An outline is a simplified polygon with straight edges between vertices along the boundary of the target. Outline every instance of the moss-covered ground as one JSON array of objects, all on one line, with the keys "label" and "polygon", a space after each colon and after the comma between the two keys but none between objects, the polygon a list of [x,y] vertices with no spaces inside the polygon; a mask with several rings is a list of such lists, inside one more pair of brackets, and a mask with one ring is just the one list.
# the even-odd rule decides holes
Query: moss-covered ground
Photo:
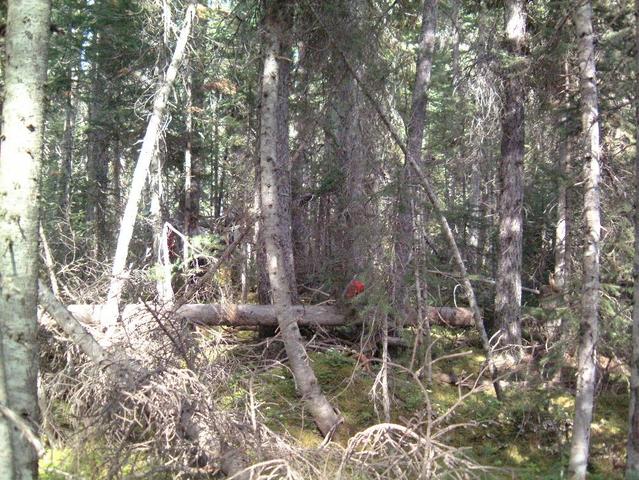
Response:
[{"label": "moss-covered ground", "polygon": [[[437,358],[456,353],[461,355],[435,362],[433,369],[434,381],[427,389],[433,409],[433,416],[441,415],[459,402],[443,425],[462,424],[444,436],[444,441],[450,445],[467,448],[469,454],[477,463],[498,467],[489,478],[554,479],[565,478],[574,406],[573,392],[568,384],[530,381],[541,377],[533,366],[517,381],[510,382],[506,389],[506,402],[497,401],[489,383],[484,379],[476,390],[459,403],[460,395],[466,395],[483,366],[484,357],[468,331],[462,333],[434,329],[433,356]],[[310,354],[312,364],[322,388],[346,420],[335,440],[345,445],[353,434],[383,420],[371,401],[371,390],[380,365],[373,362],[369,368],[362,368],[353,352],[335,346],[315,351]],[[257,373],[251,382],[255,401],[263,419],[271,429],[292,434],[303,446],[314,447],[322,441],[310,417],[296,397],[294,382],[290,373],[284,365],[273,362],[273,367],[256,369]],[[591,440],[590,479],[622,479],[625,450],[628,397],[624,388],[600,390],[597,400]],[[389,389],[393,400],[392,421],[403,422],[425,411],[424,393],[413,377],[396,368],[391,370]],[[97,460],[89,458],[75,459],[72,449],[50,450],[41,462],[42,479],[69,478],[67,473],[72,472],[83,478],[93,478],[100,468]],[[237,382],[230,383],[228,397],[221,402],[229,406],[246,401],[246,379],[238,373]],[[407,351],[394,356],[394,362],[406,365],[411,353]],[[465,379],[460,387],[437,379],[451,377]]]}]

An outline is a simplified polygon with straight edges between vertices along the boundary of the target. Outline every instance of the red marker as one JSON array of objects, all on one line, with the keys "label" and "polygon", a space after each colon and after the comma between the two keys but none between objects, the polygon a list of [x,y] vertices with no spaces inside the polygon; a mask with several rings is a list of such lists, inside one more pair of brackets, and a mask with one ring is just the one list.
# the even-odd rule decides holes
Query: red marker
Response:
[{"label": "red marker", "polygon": [[363,292],[364,292],[365,288],[365,284],[358,280],[354,279],[350,281],[345,290],[344,297],[347,299],[351,299]]}]

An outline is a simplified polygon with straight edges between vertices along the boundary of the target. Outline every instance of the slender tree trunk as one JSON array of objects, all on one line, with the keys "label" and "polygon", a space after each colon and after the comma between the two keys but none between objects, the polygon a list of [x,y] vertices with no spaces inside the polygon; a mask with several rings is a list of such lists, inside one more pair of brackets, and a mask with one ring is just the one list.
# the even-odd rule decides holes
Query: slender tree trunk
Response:
[{"label": "slender tree trunk", "polygon": [[479,272],[481,269],[481,264],[482,252],[480,250],[480,238],[481,234],[480,223],[482,217],[481,212],[481,186],[482,180],[481,163],[483,156],[479,151],[478,154],[472,161],[470,176],[470,184],[468,201],[470,218],[469,225],[468,249],[467,260],[470,272]]},{"label": "slender tree trunk", "polygon": [[501,154],[499,169],[499,252],[497,266],[495,309],[495,318],[500,328],[500,346],[505,347],[505,352],[515,364],[521,357],[521,299],[523,183],[524,131],[524,109],[525,95],[523,70],[526,16],[524,0],[506,0],[506,47],[508,65],[503,66],[505,77],[501,117],[502,129]]},{"label": "slender tree trunk", "polygon": [[217,112],[217,101],[215,104],[213,134],[213,155],[211,195],[210,199],[213,210],[213,217],[216,219],[220,217],[221,213],[221,197],[220,172],[221,168],[220,153],[219,124]]},{"label": "slender tree trunk", "polygon": [[567,234],[568,230],[567,199],[568,166],[570,161],[569,144],[569,137],[566,131],[565,118],[562,118],[560,127],[563,131],[559,140],[557,163],[559,178],[557,196],[557,221],[555,229],[555,237],[554,258],[555,262],[553,276],[556,288],[563,292],[567,278]]},{"label": "slender tree trunk", "polygon": [[[316,113],[310,111],[311,105],[305,104],[296,120],[296,126],[298,146],[291,160],[291,196],[292,200],[291,211],[291,233],[293,245],[293,254],[295,266],[295,276],[299,283],[305,283],[309,276],[312,259],[310,252],[308,217],[309,202],[302,199],[304,186],[308,183],[306,177],[306,144],[315,124],[312,120]],[[302,43],[300,47],[299,59],[296,70],[298,79],[296,83],[299,85],[297,89],[301,98],[308,98],[310,79],[309,70],[307,66],[306,46]]]},{"label": "slender tree trunk", "polygon": [[68,222],[69,218],[70,197],[74,150],[75,122],[74,87],[73,70],[69,66],[68,73],[69,86],[65,101],[65,120],[63,129],[62,156],[62,160],[60,182],[58,186],[60,206],[63,216]]},{"label": "slender tree trunk", "polygon": [[107,227],[107,203],[108,175],[108,127],[106,118],[108,113],[105,108],[104,74],[100,52],[102,41],[102,35],[98,32],[94,32],[94,49],[96,53],[93,66],[91,101],[89,105],[89,124],[87,152],[88,197],[87,208],[87,221],[91,224],[94,236],[93,241],[93,252],[94,258],[101,260],[105,249],[108,236]]},{"label": "slender tree trunk", "polygon": [[113,328],[117,319],[117,309],[126,279],[126,263],[128,255],[129,244],[133,233],[139,203],[144,186],[149,166],[154,156],[156,145],[164,119],[168,97],[183,59],[195,11],[195,5],[191,3],[187,8],[184,20],[171,62],[168,68],[164,79],[159,88],[153,103],[153,109],[144,138],[136,166],[125,210],[120,225],[120,233],[114,258],[112,270],[112,277],[107,300],[107,304],[112,316],[104,327]]},{"label": "slender tree trunk", "polygon": [[398,222],[395,242],[394,303],[396,309],[403,318],[405,313],[407,298],[406,277],[409,272],[409,266],[414,234],[408,188],[411,180],[411,163],[421,164],[422,158],[422,147],[426,117],[427,96],[430,84],[435,44],[435,37],[437,17],[437,0],[425,0],[423,4],[421,31],[417,50],[416,69],[416,75],[413,87],[410,116],[407,126],[407,145],[406,160],[402,169],[398,194]]},{"label": "slender tree trunk", "polygon": [[[187,238],[191,235],[192,211],[192,153],[193,131],[193,109],[192,94],[193,74],[188,57],[185,61],[185,109],[185,128],[186,144],[184,154],[184,195],[183,230],[184,234]],[[185,266],[188,264],[189,252],[189,245],[188,241],[183,241],[183,262]]]},{"label": "slender tree trunk", "polygon": [[[562,113],[556,117],[556,126],[559,133],[557,151],[557,213],[554,240],[554,268],[548,282],[560,295],[552,297],[549,307],[554,308],[559,307],[558,312],[566,305],[566,284],[569,272],[568,234],[569,223],[568,198],[568,185],[570,181],[570,161],[572,137],[569,128],[567,111],[570,105],[570,86],[568,61],[564,65],[565,82],[558,84],[559,90],[563,89],[565,93],[557,92],[564,101],[560,109]],[[567,316],[562,313],[561,317],[549,323],[551,334],[555,341],[560,341],[567,329]]]},{"label": "slender tree trunk", "polygon": [[585,246],[583,262],[582,314],[578,355],[578,369],[574,419],[569,466],[571,477],[580,480],[586,478],[591,425],[594,402],[596,356],[596,346],[598,339],[598,325],[600,290],[600,265],[599,261],[600,249],[600,148],[594,40],[592,24],[592,6],[590,0],[582,1],[575,11],[574,18],[578,41],[581,101],[582,107],[582,126],[584,165],[583,163]]},{"label": "slender tree trunk", "polygon": [[123,160],[122,147],[122,142],[119,137],[114,141],[113,154],[113,179],[112,183],[113,193],[113,203],[116,216],[120,214],[122,204],[121,191],[121,184]]},{"label": "slender tree trunk", "polygon": [[151,166],[151,198],[150,213],[153,235],[153,245],[157,269],[156,274],[157,278],[156,282],[158,299],[161,303],[166,304],[170,303],[173,299],[173,292],[171,282],[171,266],[168,249],[168,229],[165,223],[162,210],[163,192],[163,184],[162,161],[163,153],[156,149]]},{"label": "slender tree trunk", "polygon": [[[362,99],[354,78],[346,73],[341,61],[337,60],[331,76],[331,83],[335,84],[335,94],[330,96],[330,144],[334,147],[328,152],[329,160],[340,173],[340,180],[335,197],[335,228],[331,231],[335,246],[334,255],[330,260],[334,267],[333,272],[337,282],[337,291],[341,293],[353,276],[363,273],[366,248],[365,239],[367,234],[364,206],[364,188],[365,160],[361,127],[362,115]],[[340,0],[335,6],[338,13],[336,17],[336,32],[341,47],[346,48],[352,58],[362,58],[362,49],[353,38],[359,23],[360,10],[365,7],[360,0]],[[353,67],[361,74],[364,69],[362,60]],[[320,228],[326,227],[320,224]]]},{"label": "slender tree trunk", "polygon": [[340,419],[322,392],[312,369],[301,338],[296,316],[292,307],[292,292],[287,270],[287,256],[286,247],[291,248],[291,243],[286,241],[284,229],[290,227],[290,218],[281,218],[285,210],[279,205],[282,200],[279,177],[286,174],[286,165],[283,158],[278,158],[279,135],[283,127],[277,123],[283,120],[278,102],[287,102],[288,98],[278,98],[281,69],[281,63],[278,59],[282,53],[282,40],[284,24],[281,11],[287,7],[283,2],[274,2],[267,12],[264,24],[264,60],[262,82],[260,114],[260,146],[262,229],[266,253],[266,262],[276,315],[298,393],[303,399],[322,434],[327,435],[339,424]]},{"label": "slender tree trunk", "polygon": [[635,79],[635,125],[636,133],[635,172],[635,193],[634,230],[635,236],[634,243],[635,249],[633,274],[634,278],[633,305],[632,352],[630,367],[631,371],[629,417],[627,451],[626,478],[630,480],[639,480],[639,207],[639,71],[639,0],[635,0],[635,66],[636,70]]},{"label": "slender tree trunk", "polygon": [[[201,174],[200,146],[197,133],[199,125],[195,114],[202,110],[202,92],[200,79],[189,62],[186,69],[185,94],[186,94],[185,125],[186,144],[184,160],[185,177],[184,218],[184,233],[188,236],[195,235],[198,231],[200,218]],[[187,262],[188,250],[185,242],[184,255],[185,265]]]},{"label": "slender tree trunk", "polygon": [[[13,461],[14,452],[12,440],[12,425],[9,419],[0,414],[0,471],[4,472],[4,478],[11,479],[15,478],[15,473]],[[8,406],[8,384],[6,375],[3,344],[2,338],[0,335],[0,405],[4,406]]]},{"label": "slender tree trunk", "polygon": [[[290,43],[286,36],[281,37],[280,53],[277,58],[278,64],[278,76],[277,95],[279,100],[276,106],[277,124],[277,157],[281,169],[278,173],[278,188],[280,215],[282,223],[281,232],[285,255],[286,274],[290,287],[291,299],[294,304],[299,302],[293,252],[291,198],[291,157],[289,147],[289,109],[288,105],[290,72],[290,67],[292,55]],[[292,18],[289,13],[282,12],[285,29],[290,30],[292,26]]]},{"label": "slender tree trunk", "polygon": [[[37,328],[37,284],[39,263],[38,230],[38,187],[43,138],[44,87],[46,82],[50,5],[48,0],[11,0],[8,4],[6,36],[6,55],[4,88],[3,121],[0,151],[0,351],[0,403],[36,430],[39,423],[39,413],[37,397],[38,351]],[[0,472],[1,478],[26,480],[37,477],[37,453],[19,430],[13,427],[5,415],[0,415]]]}]

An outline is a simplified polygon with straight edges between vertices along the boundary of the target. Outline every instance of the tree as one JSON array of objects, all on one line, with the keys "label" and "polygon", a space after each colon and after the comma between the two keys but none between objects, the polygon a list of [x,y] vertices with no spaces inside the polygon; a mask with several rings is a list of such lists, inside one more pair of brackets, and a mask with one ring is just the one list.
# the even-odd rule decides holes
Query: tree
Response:
[{"label": "tree", "polygon": [[[335,270],[338,287],[336,291],[341,292],[355,275],[360,275],[364,272],[365,234],[365,208],[364,179],[366,160],[364,153],[362,126],[362,99],[353,76],[346,73],[343,59],[338,56],[330,75],[330,83],[336,94],[328,97],[333,152],[335,165],[331,165],[341,178],[337,185],[336,200]],[[364,55],[359,34],[359,28],[365,7],[364,3],[355,0],[337,1],[334,7],[338,12],[336,23],[336,40],[341,48],[347,48],[345,54],[350,58],[360,58]],[[366,68],[359,59],[353,67],[361,73]]]},{"label": "tree", "polygon": [[284,344],[298,392],[305,402],[322,434],[327,435],[339,424],[340,419],[322,392],[311,366],[302,341],[292,300],[293,296],[287,265],[291,253],[290,230],[290,210],[281,207],[283,196],[280,190],[282,184],[281,175],[287,175],[287,156],[282,156],[281,135],[286,117],[281,113],[286,109],[280,103],[288,102],[288,98],[280,96],[282,90],[280,86],[282,71],[281,57],[284,52],[282,39],[287,6],[285,1],[276,1],[268,5],[264,22],[264,48],[263,71],[261,83],[260,130],[260,166],[262,233],[266,254],[266,263],[274,306]]},{"label": "tree", "polygon": [[170,64],[166,72],[165,78],[161,81],[153,103],[153,110],[147,128],[137,162],[125,210],[120,225],[120,230],[112,270],[112,277],[107,299],[107,308],[109,314],[104,317],[107,323],[104,327],[113,328],[117,319],[117,310],[126,278],[126,264],[130,241],[132,236],[136,218],[138,206],[146,178],[149,166],[154,156],[159,133],[163,122],[169,95],[186,51],[186,47],[195,13],[195,5],[190,3],[187,8],[182,26]]},{"label": "tree", "polygon": [[498,176],[500,189],[498,202],[499,218],[499,237],[495,302],[495,317],[500,327],[500,341],[515,364],[521,356],[521,285],[522,263],[522,238],[523,232],[522,211],[523,207],[524,113],[525,92],[523,75],[526,19],[524,0],[508,0],[506,4],[505,27],[506,36],[505,41],[506,59],[504,69],[504,86],[501,117],[502,129],[501,154]]},{"label": "tree", "polygon": [[578,41],[581,106],[581,119],[583,150],[584,213],[585,235],[584,246],[580,333],[578,352],[578,367],[574,422],[569,464],[570,475],[579,480],[586,478],[595,388],[596,349],[598,338],[598,325],[600,290],[600,265],[599,261],[600,247],[600,159],[599,114],[591,1],[587,0],[580,3],[574,14],[574,20]]},{"label": "tree", "polygon": [[[47,51],[49,32],[50,3],[46,0],[11,0],[8,5],[6,40],[5,88],[4,93],[2,139],[0,154],[0,294],[0,338],[1,342],[0,373],[0,403],[34,428],[40,423],[37,398],[38,349],[37,332],[37,288],[39,248],[38,241],[38,187],[44,128],[44,89],[47,72]],[[37,477],[37,453],[17,426],[11,423],[5,413],[0,419],[0,470],[4,478],[25,480]],[[7,430],[10,431],[11,445],[7,445]]]},{"label": "tree", "polygon": [[406,301],[406,276],[408,272],[409,260],[411,253],[413,233],[413,222],[411,210],[409,185],[411,178],[411,163],[421,164],[422,158],[422,148],[426,118],[427,95],[430,86],[431,74],[435,44],[435,37],[437,18],[437,0],[425,0],[423,4],[422,19],[422,26],[418,42],[415,79],[413,87],[411,104],[408,121],[406,125],[407,149],[405,162],[401,170],[398,188],[398,194],[397,231],[395,235],[395,245],[394,302],[401,315],[405,312]]},{"label": "tree", "polygon": [[633,275],[634,279],[632,325],[632,352],[630,360],[630,370],[631,374],[630,385],[630,394],[629,417],[627,449],[626,478],[633,480],[639,479],[639,207],[639,70],[639,0],[635,0],[635,64],[636,68],[635,81],[635,136],[636,140],[635,159],[635,185],[634,234],[634,258]]}]

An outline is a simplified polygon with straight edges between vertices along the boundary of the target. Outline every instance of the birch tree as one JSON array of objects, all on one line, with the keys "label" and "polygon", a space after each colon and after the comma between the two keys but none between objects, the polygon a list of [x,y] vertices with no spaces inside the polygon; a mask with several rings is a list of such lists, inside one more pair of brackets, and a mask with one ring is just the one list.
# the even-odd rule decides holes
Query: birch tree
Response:
[{"label": "birch tree", "polygon": [[[8,4],[6,39],[6,52],[4,98],[2,115],[3,123],[0,150],[0,351],[0,405],[33,428],[40,424],[37,398],[38,349],[37,332],[38,222],[38,187],[43,137],[44,86],[46,81],[50,7],[49,0],[11,0]],[[26,480],[37,477],[37,453],[14,422],[10,423],[8,414],[4,413],[0,418],[0,473],[1,478]]]},{"label": "birch tree", "polygon": [[578,351],[578,366],[574,421],[569,464],[570,475],[575,479],[581,480],[586,478],[591,426],[594,402],[596,357],[600,292],[600,152],[599,121],[594,41],[592,22],[592,3],[588,0],[581,2],[575,11],[574,18],[578,42],[583,152],[584,218],[585,244],[583,262],[583,285],[582,290],[580,335]]}]

